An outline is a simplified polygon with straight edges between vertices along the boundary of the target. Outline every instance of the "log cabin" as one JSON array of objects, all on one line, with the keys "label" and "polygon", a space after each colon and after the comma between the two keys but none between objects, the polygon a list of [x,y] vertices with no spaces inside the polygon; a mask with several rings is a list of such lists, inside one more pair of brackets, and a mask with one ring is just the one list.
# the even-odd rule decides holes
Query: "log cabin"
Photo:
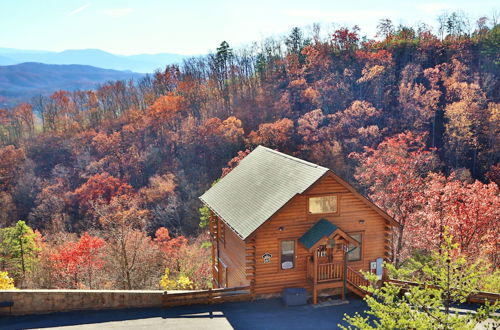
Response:
[{"label": "log cabin", "polygon": [[229,173],[202,195],[200,199],[210,210],[209,224],[212,243],[212,267],[214,288],[249,286],[256,296],[281,293],[284,288],[305,288],[311,293],[314,305],[321,290],[339,291],[344,300],[347,290],[363,297],[364,293],[360,286],[368,284],[360,271],[369,271],[375,273],[382,279],[384,275],[382,264],[390,255],[391,226],[398,226],[397,222],[358,192],[349,184],[329,169],[259,145],[249,154]]}]

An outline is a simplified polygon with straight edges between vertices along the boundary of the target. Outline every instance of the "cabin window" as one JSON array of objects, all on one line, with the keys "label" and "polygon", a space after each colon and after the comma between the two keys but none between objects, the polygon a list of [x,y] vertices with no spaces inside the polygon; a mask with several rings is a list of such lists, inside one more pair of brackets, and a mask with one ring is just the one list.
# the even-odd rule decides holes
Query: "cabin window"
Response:
[{"label": "cabin window", "polygon": [[354,233],[348,235],[355,239],[355,240],[359,242],[359,243],[358,247],[352,244],[349,244],[349,251],[350,251],[347,256],[348,261],[360,261],[361,259],[362,245],[362,234],[360,233]]},{"label": "cabin window", "polygon": [[338,207],[337,196],[333,195],[328,196],[310,197],[309,200],[309,213],[312,214],[333,213],[337,213]]},{"label": "cabin window", "polygon": [[295,267],[295,241],[293,240],[284,240],[280,242],[281,246],[281,254],[280,252],[281,258],[281,269],[284,270],[291,269]]}]

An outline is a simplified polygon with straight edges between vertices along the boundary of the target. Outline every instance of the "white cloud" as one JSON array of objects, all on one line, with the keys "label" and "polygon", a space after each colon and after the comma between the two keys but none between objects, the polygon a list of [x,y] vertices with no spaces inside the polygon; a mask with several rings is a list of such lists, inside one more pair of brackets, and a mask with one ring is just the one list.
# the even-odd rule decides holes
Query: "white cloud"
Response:
[{"label": "white cloud", "polygon": [[130,8],[113,8],[104,10],[103,9],[103,13],[108,16],[113,17],[122,17],[130,14],[133,10]]},{"label": "white cloud", "polygon": [[77,14],[88,8],[91,5],[87,3],[87,4],[84,5],[68,13],[67,16],[72,16]]}]

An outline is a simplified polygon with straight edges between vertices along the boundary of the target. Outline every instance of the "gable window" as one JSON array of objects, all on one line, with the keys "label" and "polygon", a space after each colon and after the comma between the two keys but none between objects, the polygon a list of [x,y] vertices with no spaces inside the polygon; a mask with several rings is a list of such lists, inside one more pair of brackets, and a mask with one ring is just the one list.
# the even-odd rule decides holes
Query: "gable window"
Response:
[{"label": "gable window", "polygon": [[282,240],[280,243],[280,258],[281,268],[282,270],[291,269],[295,267],[295,240]]},{"label": "gable window", "polygon": [[362,242],[362,234],[360,233],[354,233],[348,235],[360,243],[359,244],[358,246],[352,245],[354,244],[349,244],[349,251],[350,251],[347,256],[348,261],[359,261],[361,260]]},{"label": "gable window", "polygon": [[312,214],[333,213],[337,213],[338,209],[338,203],[336,195],[330,195],[326,196],[310,197],[309,200],[309,213]]}]

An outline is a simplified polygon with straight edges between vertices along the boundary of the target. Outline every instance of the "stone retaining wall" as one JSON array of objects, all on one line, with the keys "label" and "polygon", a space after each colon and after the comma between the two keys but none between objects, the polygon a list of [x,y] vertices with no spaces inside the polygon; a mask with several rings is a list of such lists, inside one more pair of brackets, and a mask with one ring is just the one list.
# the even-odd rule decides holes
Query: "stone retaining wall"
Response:
[{"label": "stone retaining wall", "polygon": [[[13,301],[12,315],[38,314],[77,310],[91,310],[114,309],[133,308],[156,307],[161,307],[163,291],[116,290],[0,290],[0,302],[7,301]],[[7,306],[0,309],[0,315],[9,315],[9,309]]]}]

